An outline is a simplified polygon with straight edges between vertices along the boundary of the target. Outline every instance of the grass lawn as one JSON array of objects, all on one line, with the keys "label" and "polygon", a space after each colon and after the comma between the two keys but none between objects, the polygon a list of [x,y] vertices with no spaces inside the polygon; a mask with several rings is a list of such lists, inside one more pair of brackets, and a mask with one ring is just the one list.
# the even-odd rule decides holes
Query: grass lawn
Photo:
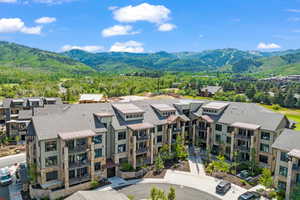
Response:
[{"label": "grass lawn", "polygon": [[197,97],[190,96],[183,96],[183,98],[193,99],[200,100],[212,100],[214,99],[210,97],[206,97],[196,96]]},{"label": "grass lawn", "polygon": [[282,114],[285,114],[288,118],[289,119],[294,121],[297,122],[295,130],[300,130],[300,109],[296,109],[282,108],[281,106],[279,110],[276,110],[272,109],[272,106],[268,105],[259,104],[262,106],[275,112],[278,112]]}]

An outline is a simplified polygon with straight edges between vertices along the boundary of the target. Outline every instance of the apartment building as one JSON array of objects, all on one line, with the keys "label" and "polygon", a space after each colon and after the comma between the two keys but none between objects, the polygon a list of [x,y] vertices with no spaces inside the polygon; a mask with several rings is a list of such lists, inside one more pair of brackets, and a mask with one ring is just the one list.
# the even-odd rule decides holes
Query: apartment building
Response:
[{"label": "apartment building", "polygon": [[300,184],[300,131],[296,131],[288,129],[285,129],[272,146],[276,160],[275,176],[275,184],[277,188],[286,192],[286,199],[289,199],[291,193],[294,187]]},{"label": "apartment building", "polygon": [[62,191],[63,195],[68,195],[76,189],[86,189],[90,187],[89,182],[116,175],[122,163],[130,163],[134,168],[153,163],[156,156],[163,144],[169,144],[170,150],[178,135],[184,136],[186,144],[199,146],[216,154],[222,152],[231,160],[236,159],[233,152],[239,152],[239,159],[244,160],[256,159],[261,167],[275,168],[275,162],[272,152],[272,145],[284,129],[289,126],[289,122],[285,116],[280,114],[271,112],[255,104],[246,103],[224,102],[201,101],[171,99],[167,100],[147,100],[118,103],[84,104],[69,105],[60,108],[58,112],[43,114],[47,110],[42,110],[33,117],[27,132],[27,161],[29,165],[35,165],[37,170],[37,183],[44,191]]},{"label": "apartment building", "polygon": [[2,106],[0,108],[0,113],[1,117],[0,118],[5,125],[6,129],[7,136],[20,136],[20,140],[25,140],[26,131],[31,118],[34,114],[35,110],[39,109],[43,109],[49,105],[58,105],[62,104],[62,103],[60,98],[54,98],[34,97],[28,98],[8,99],[4,99]]}]

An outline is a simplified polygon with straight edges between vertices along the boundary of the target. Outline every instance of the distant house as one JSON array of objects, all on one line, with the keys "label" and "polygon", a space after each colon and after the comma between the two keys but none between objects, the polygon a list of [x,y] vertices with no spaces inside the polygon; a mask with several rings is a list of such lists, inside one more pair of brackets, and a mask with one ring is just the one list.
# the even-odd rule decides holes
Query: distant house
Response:
[{"label": "distant house", "polygon": [[200,88],[199,94],[200,96],[207,97],[211,97],[213,96],[218,92],[222,91],[222,87],[218,86],[207,86],[205,87],[201,89]]},{"label": "distant house", "polygon": [[89,103],[100,103],[105,102],[105,98],[104,98],[103,94],[81,94],[80,97],[79,102],[80,104]]}]

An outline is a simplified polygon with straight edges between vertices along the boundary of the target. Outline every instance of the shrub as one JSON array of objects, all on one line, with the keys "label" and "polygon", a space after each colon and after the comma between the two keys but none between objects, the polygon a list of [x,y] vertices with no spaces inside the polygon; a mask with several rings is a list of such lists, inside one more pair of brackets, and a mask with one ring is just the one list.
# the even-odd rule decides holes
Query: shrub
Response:
[{"label": "shrub", "polygon": [[93,189],[98,187],[99,186],[99,182],[95,180],[91,182],[91,186]]},{"label": "shrub", "polygon": [[120,168],[122,172],[123,171],[128,172],[133,171],[134,171],[134,170],[131,164],[129,163],[122,163]]},{"label": "shrub", "polygon": [[280,109],[280,105],[276,104],[274,105],[272,105],[272,109],[275,110],[279,110]]}]

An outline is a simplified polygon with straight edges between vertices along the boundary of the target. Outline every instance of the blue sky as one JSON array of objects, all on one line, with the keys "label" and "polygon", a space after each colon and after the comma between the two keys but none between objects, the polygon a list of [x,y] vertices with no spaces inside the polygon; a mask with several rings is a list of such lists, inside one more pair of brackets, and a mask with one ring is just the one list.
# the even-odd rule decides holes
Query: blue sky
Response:
[{"label": "blue sky", "polygon": [[244,50],[262,50],[269,51],[300,48],[300,0],[184,0],[153,0],[149,1],[133,0],[0,0],[0,40],[5,40],[43,49],[55,51],[59,51],[77,48],[93,52],[102,51],[156,52],[161,51],[177,52],[182,51],[200,51],[209,49],[228,48],[236,48]]}]

